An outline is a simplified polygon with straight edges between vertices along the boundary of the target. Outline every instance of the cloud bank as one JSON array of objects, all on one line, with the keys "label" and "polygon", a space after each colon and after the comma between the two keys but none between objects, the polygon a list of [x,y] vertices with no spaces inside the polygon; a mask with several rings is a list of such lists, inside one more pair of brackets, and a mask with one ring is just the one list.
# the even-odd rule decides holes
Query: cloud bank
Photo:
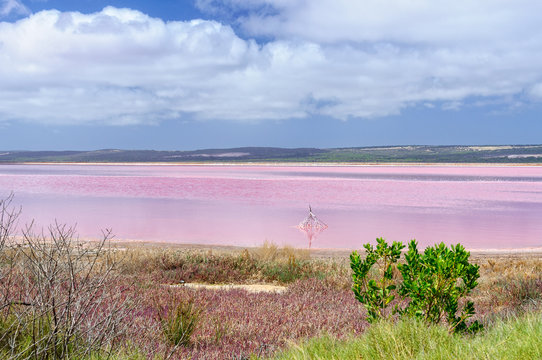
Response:
[{"label": "cloud bank", "polygon": [[[0,22],[0,120],[64,124],[145,124],[180,118],[211,119],[255,122],[322,115],[344,120],[354,118],[373,118],[400,113],[404,108],[421,104],[453,109],[470,98],[520,97],[524,101],[540,101],[542,77],[542,23],[538,19],[542,4],[537,1],[480,0],[476,2],[461,0],[452,3],[441,1],[372,0],[360,2],[341,0],[199,0],[199,7],[208,12],[227,11],[236,15],[242,37],[229,26],[216,21],[197,20],[165,22],[134,10],[108,7],[98,13],[84,14],[73,12],[44,11],[30,15],[14,23]],[[6,0],[0,9],[17,1]],[[262,35],[271,40],[256,42]]]}]

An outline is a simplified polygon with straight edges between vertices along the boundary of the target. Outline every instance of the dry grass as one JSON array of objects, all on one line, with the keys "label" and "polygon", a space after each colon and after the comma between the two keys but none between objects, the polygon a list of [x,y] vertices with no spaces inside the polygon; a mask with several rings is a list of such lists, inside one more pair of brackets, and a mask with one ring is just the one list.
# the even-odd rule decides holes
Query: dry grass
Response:
[{"label": "dry grass", "polygon": [[286,262],[293,258],[304,260],[308,260],[312,257],[309,249],[298,249],[291,246],[286,246],[280,247],[273,243],[267,241],[260,247],[255,248],[245,251],[250,251],[251,254],[261,261],[268,262]]},{"label": "dry grass", "polygon": [[247,249],[219,250],[209,249],[143,248],[131,247],[124,250],[114,252],[115,260],[119,262],[121,271],[128,275],[149,275],[157,282],[169,284],[189,283],[228,284],[251,284],[264,283],[286,285],[303,278],[333,278],[337,283],[341,283],[343,289],[349,288],[349,269],[343,259],[334,259],[314,258],[308,250],[289,247],[280,247],[266,242],[262,247]]},{"label": "dry grass", "polygon": [[491,316],[496,314],[507,315],[519,313],[539,307],[542,299],[542,255],[535,253],[488,255],[475,257],[474,261],[480,265],[480,275],[479,285],[474,291],[472,296],[481,314]]}]

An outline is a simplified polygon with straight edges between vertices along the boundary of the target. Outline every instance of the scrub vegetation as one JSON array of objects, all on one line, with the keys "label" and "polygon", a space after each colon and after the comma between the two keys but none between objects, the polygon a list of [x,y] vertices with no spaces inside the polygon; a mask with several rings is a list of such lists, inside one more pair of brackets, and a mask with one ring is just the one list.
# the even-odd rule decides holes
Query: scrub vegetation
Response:
[{"label": "scrub vegetation", "polygon": [[409,146],[391,146],[319,149],[320,148],[286,148],[252,147],[221,149],[209,149],[190,151],[121,150],[115,149],[88,151],[11,151],[0,154],[0,163],[37,162],[69,163],[78,162],[85,163],[154,162],[163,163],[226,162],[230,163],[257,162],[277,162],[294,163],[298,162],[323,163],[464,163],[540,163],[542,158],[542,145],[508,145],[486,146],[441,146],[411,145]]},{"label": "scrub vegetation", "polygon": [[[73,228],[57,224],[43,230],[33,225],[18,227],[19,210],[12,207],[9,198],[0,202],[0,359],[229,359],[282,358],[286,359],[435,358],[542,358],[542,324],[540,313],[542,302],[542,262],[539,254],[515,254],[471,255],[469,259],[479,273],[478,284],[457,301],[462,306],[472,301],[475,312],[468,321],[479,321],[485,328],[474,335],[455,334],[445,325],[428,323],[422,317],[392,315],[369,324],[367,310],[354,294],[350,259],[344,253],[324,254],[266,244],[259,248],[234,250],[161,248],[116,243],[107,231],[101,241],[80,243]],[[251,292],[235,288],[192,288],[184,283],[224,284],[270,284],[287,286],[284,292]],[[392,267],[390,280],[397,281],[396,288],[389,288],[388,278],[385,285],[390,291],[380,298],[391,305],[406,305],[400,296],[390,299],[391,293],[401,289],[401,271]],[[377,277],[382,269],[376,262],[366,274]],[[396,264],[406,264],[402,253]],[[425,253],[418,253],[421,262]]]}]

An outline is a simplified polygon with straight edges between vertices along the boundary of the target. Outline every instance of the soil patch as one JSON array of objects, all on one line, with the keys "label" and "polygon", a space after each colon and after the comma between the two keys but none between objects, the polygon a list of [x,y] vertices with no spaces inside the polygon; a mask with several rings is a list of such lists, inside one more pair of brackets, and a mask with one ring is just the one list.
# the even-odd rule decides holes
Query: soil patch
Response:
[{"label": "soil patch", "polygon": [[191,283],[186,283],[180,284],[167,285],[173,287],[186,287],[198,289],[203,288],[203,289],[220,290],[224,290],[241,289],[251,293],[260,293],[264,292],[271,293],[282,293],[286,291],[287,287],[283,286],[276,285],[262,284],[213,284]]}]

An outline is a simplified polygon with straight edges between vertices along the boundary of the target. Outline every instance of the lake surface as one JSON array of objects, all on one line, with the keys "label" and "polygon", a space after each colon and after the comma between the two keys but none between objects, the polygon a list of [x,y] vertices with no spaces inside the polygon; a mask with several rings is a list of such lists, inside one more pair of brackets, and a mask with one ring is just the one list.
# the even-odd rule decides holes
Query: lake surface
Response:
[{"label": "lake surface", "polygon": [[360,248],[362,244],[381,236],[390,240],[407,241],[415,237],[422,246],[442,241],[449,244],[460,242],[470,248],[509,248],[542,246],[542,167],[514,166],[492,167],[480,166],[219,166],[100,165],[0,165],[0,196],[5,197],[13,190],[16,204],[23,206],[22,223],[34,220],[43,227],[56,220],[63,223],[76,224],[82,238],[100,237],[101,229],[111,228],[118,239],[186,243],[256,246],[266,241],[302,247],[308,246],[307,238],[295,226],[307,215],[309,203],[315,214],[329,226],[313,243],[314,248]]}]

